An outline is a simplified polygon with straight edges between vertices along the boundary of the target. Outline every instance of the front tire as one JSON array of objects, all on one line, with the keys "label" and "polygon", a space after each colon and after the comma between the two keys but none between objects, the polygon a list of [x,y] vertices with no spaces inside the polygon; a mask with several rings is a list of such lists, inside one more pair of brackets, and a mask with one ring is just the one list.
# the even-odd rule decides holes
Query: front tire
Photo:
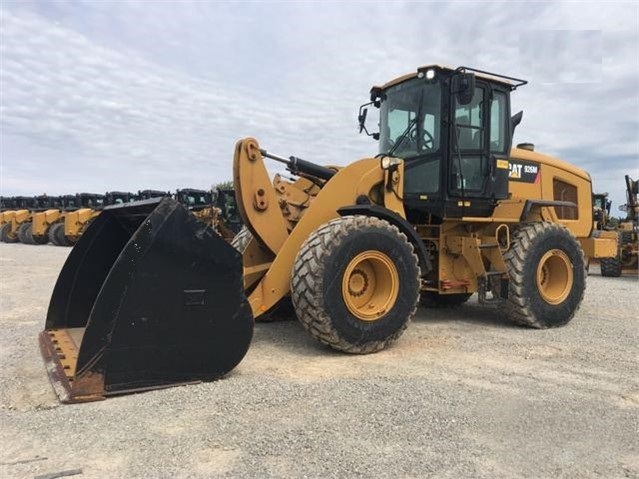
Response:
[{"label": "front tire", "polygon": [[32,230],[33,229],[30,230],[31,234],[31,239],[35,245],[43,245],[48,243],[49,239],[47,235],[33,235]]},{"label": "front tire", "polygon": [[378,218],[362,216],[346,216],[335,219],[320,227],[310,235],[300,249],[294,265],[291,288],[293,302],[298,319],[310,334],[324,344],[341,351],[361,354],[379,351],[400,337],[416,310],[421,282],[418,259],[405,235],[389,223]]},{"label": "front tire", "polygon": [[60,222],[52,225],[49,231],[48,235],[50,240],[54,245],[59,246],[72,246],[65,235],[65,227],[64,222]]},{"label": "front tire", "polygon": [[570,231],[558,224],[544,222],[524,225],[515,232],[512,238],[510,249],[506,252],[505,257],[509,278],[509,291],[506,311],[509,318],[519,324],[540,329],[562,326],[571,320],[579,307],[584,295],[586,275],[585,260],[580,244]]},{"label": "front tire", "polygon": [[18,226],[17,236],[20,242],[24,244],[34,244],[31,235],[31,222],[23,222]]},{"label": "front tire", "polygon": [[634,233],[631,231],[623,231],[620,236],[621,238],[621,258],[620,256],[621,269],[636,269],[639,262],[639,258],[635,251],[634,255],[633,252],[633,243],[635,242],[634,237]]},{"label": "front tire", "polygon": [[11,223],[5,223],[0,229],[0,239],[2,242],[9,243],[17,243],[19,240],[16,234],[12,235],[11,230]]}]

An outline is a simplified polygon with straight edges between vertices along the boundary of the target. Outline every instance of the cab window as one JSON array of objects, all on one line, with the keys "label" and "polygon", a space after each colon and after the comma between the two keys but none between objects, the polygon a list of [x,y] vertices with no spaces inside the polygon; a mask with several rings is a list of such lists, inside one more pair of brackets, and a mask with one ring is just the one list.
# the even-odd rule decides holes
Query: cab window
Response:
[{"label": "cab window", "polygon": [[455,104],[455,128],[451,161],[451,187],[454,192],[468,196],[478,196],[483,192],[488,168],[487,157],[483,154],[484,138],[484,89],[476,86],[474,95],[470,103],[466,105]]},{"label": "cab window", "polygon": [[482,148],[483,144],[482,138],[483,102],[483,89],[476,87],[472,101],[467,105],[456,105],[455,118],[457,141],[460,150],[477,150]]},{"label": "cab window", "polygon": [[500,153],[506,153],[506,135],[507,115],[506,94],[502,92],[497,91],[493,93],[493,98],[491,102],[490,124],[490,148],[491,152]]}]

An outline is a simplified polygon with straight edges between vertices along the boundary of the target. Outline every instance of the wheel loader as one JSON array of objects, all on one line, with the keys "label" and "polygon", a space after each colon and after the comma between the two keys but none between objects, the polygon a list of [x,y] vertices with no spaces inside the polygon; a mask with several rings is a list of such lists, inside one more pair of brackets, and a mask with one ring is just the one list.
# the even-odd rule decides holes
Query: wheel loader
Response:
[{"label": "wheel loader", "polygon": [[173,197],[197,218],[208,225],[222,235],[222,232],[219,228],[219,211],[213,206],[213,195],[211,191],[189,188],[177,189]]},{"label": "wheel loader", "polygon": [[[513,133],[523,114],[510,115],[510,94],[526,81],[465,67],[428,66],[371,90],[371,102],[360,107],[359,128],[379,140],[379,154],[341,167],[319,165],[293,156],[286,158],[267,151],[252,137],[237,142],[234,155],[233,178],[238,209],[246,227],[241,254],[174,200],[165,198],[107,207],[90,226],[70,254],[56,282],[40,344],[54,387],[63,402],[93,401],[107,396],[220,378],[239,363],[250,345],[254,321],[264,318],[281,302],[291,299],[297,318],[315,339],[337,350],[354,354],[372,353],[389,346],[402,335],[420,302],[426,306],[461,304],[476,292],[481,303],[496,304],[515,323],[535,328],[562,327],[574,317],[584,295],[586,257],[604,257],[617,247],[614,240],[590,237],[593,226],[591,177],[584,170],[535,151],[530,143],[511,149]],[[284,163],[293,178],[269,177],[266,159]],[[369,133],[365,122],[369,106],[379,109],[379,132]]]},{"label": "wheel loader", "polygon": [[189,188],[177,189],[173,198],[199,217],[203,218],[205,222],[208,220],[210,225],[213,225],[212,218],[213,196],[211,191]]},{"label": "wheel loader", "polygon": [[16,209],[3,215],[4,224],[0,228],[0,240],[6,243],[16,243],[20,241],[19,232],[21,236],[27,222],[30,222],[33,211],[38,209],[40,204],[46,196],[35,197],[15,196]]},{"label": "wheel loader", "polygon": [[[71,246],[72,242],[67,239],[64,228],[65,217],[70,213],[79,209],[78,205],[82,204],[82,198],[77,195],[64,195],[56,199],[49,209],[42,211],[33,214],[30,230],[25,232],[26,242],[33,244],[45,244],[50,241],[55,245],[60,246]],[[104,204],[120,204],[130,202],[135,199],[135,195],[128,192],[115,192],[106,192],[104,199]]]},{"label": "wheel loader", "polygon": [[71,246],[65,235],[65,216],[81,208],[78,195],[66,195],[60,196],[60,207],[57,209],[54,208],[34,215],[32,234],[40,238],[44,242],[44,235],[54,246]]},{"label": "wheel loader", "polygon": [[58,218],[62,204],[62,197],[54,196],[42,200],[38,202],[38,208],[31,211],[30,219],[19,225],[18,232],[18,237],[21,242],[25,244],[41,245],[45,244],[49,241],[48,234],[49,225]]},{"label": "wheel loader", "polygon": [[611,277],[620,277],[623,271],[628,271],[637,270],[639,263],[639,203],[637,198],[639,189],[639,181],[632,179],[629,175],[625,175],[626,195],[626,203],[618,208],[626,214],[626,218],[620,221],[619,226],[614,230],[617,236],[618,248],[613,256],[599,259],[602,276]]},{"label": "wheel loader", "polygon": [[194,216],[208,225],[229,242],[231,242],[241,227],[241,222],[237,220],[237,215],[234,211],[233,207],[234,203],[234,197],[233,190],[217,190],[216,192],[189,188],[177,189],[174,198],[189,210]]},{"label": "wheel loader", "polygon": [[77,195],[79,208],[69,212],[64,217],[64,238],[61,233],[63,228],[59,227],[56,228],[57,242],[64,246],[71,246],[75,245],[90,223],[100,214],[103,207],[105,196],[101,194],[89,193],[78,193]]},{"label": "wheel loader", "polygon": [[608,198],[608,192],[604,193],[593,193],[593,218],[594,224],[593,229],[600,231],[610,229],[610,211],[612,203]]},{"label": "wheel loader", "polygon": [[222,226],[222,235],[228,240],[232,240],[242,230],[243,222],[238,210],[234,189],[228,188],[223,189],[217,189],[214,202],[220,213],[220,223]]},{"label": "wheel loader", "polygon": [[2,197],[2,204],[0,208],[0,228],[5,224],[10,221],[10,219],[14,212],[17,208],[17,202],[16,197]]}]

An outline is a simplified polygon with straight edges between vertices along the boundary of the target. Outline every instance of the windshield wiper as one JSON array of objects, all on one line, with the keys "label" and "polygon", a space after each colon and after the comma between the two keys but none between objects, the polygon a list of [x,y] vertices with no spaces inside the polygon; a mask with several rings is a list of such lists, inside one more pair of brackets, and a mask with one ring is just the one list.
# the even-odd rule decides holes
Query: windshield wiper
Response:
[{"label": "windshield wiper", "polygon": [[416,123],[417,121],[417,117],[414,118],[414,119],[410,121],[407,127],[394,144],[391,148],[386,155],[387,156],[392,156],[400,144],[402,144],[413,127]]}]

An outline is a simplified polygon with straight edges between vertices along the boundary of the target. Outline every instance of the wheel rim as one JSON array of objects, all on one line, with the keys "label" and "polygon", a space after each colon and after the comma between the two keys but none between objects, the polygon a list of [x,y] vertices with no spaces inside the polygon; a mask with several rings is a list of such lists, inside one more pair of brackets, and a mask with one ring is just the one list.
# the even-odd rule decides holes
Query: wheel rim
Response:
[{"label": "wheel rim", "polygon": [[555,305],[561,303],[568,297],[573,285],[573,276],[572,263],[564,251],[558,249],[554,249],[545,253],[538,265],[537,272],[537,283],[538,289],[542,297],[547,303]]},{"label": "wheel rim", "polygon": [[364,321],[374,321],[379,319],[393,307],[398,296],[399,290],[399,277],[396,267],[389,257],[378,251],[364,251],[351,260],[347,266],[342,281],[342,294],[348,310],[357,318]]}]

